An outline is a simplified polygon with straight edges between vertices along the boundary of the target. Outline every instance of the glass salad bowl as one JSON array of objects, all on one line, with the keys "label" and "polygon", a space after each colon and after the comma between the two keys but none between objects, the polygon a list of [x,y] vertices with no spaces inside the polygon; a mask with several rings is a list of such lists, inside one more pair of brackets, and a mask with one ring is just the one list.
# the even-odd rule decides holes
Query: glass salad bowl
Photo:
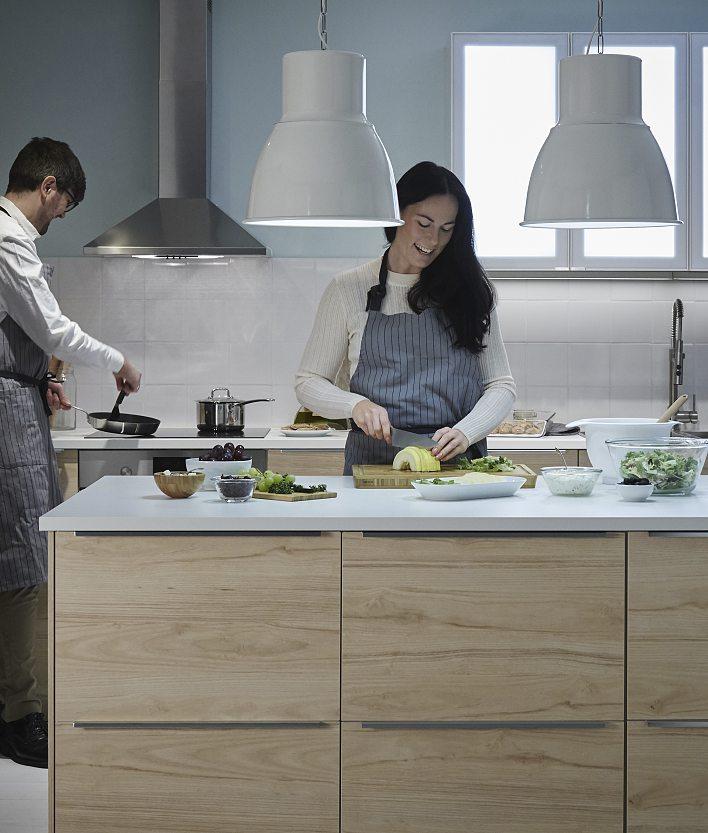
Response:
[{"label": "glass salad bowl", "polygon": [[677,495],[687,495],[695,489],[698,477],[702,472],[708,450],[708,440],[702,439],[678,437],[668,437],[663,439],[644,440],[620,439],[606,441],[609,452],[619,472],[619,478],[647,478],[654,487],[654,494]]}]

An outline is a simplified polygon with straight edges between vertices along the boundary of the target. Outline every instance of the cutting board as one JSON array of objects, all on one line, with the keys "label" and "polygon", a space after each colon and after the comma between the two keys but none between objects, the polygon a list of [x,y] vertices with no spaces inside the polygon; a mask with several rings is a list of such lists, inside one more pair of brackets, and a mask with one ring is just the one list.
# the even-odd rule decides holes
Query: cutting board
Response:
[{"label": "cutting board", "polygon": [[[355,487],[365,489],[395,489],[412,488],[411,483],[415,479],[425,478],[462,476],[470,471],[443,467],[441,472],[423,472],[397,471],[386,465],[354,465],[352,469]],[[498,472],[499,476],[512,476],[523,477],[527,480],[522,488],[531,488],[535,486],[537,475],[533,470],[522,464],[517,464],[513,471]]]},{"label": "cutting board", "polygon": [[338,493],[330,492],[302,493],[284,494],[277,494],[254,491],[252,498],[257,499],[277,500],[285,502],[293,502],[322,499],[336,498]]}]

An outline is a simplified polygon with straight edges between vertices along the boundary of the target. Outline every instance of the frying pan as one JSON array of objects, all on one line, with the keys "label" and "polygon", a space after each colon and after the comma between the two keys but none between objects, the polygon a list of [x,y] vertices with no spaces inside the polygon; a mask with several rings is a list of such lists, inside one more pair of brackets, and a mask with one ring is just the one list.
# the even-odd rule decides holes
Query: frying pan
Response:
[{"label": "frying pan", "polygon": [[126,394],[121,391],[111,412],[94,412],[90,413],[75,405],[72,407],[85,414],[88,422],[94,429],[116,434],[148,436],[154,434],[160,424],[160,420],[145,416],[121,413],[118,409]]}]

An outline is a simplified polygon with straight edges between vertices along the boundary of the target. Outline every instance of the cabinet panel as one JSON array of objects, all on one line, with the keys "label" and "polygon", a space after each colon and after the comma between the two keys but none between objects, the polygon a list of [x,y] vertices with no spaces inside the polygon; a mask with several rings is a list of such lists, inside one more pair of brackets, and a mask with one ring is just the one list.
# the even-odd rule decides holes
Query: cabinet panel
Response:
[{"label": "cabinet panel", "polygon": [[661,728],[630,722],[628,726],[627,769],[627,832],[632,833],[708,833],[708,728]]},{"label": "cabinet panel", "polygon": [[343,720],[588,719],[621,719],[623,715],[624,597],[624,535],[600,536],[382,537],[343,533]]},{"label": "cabinet panel", "polygon": [[61,492],[64,501],[78,492],[78,452],[74,450],[61,451],[56,454]]},{"label": "cabinet panel", "polygon": [[453,729],[366,730],[354,725],[342,726],[342,833],[552,833],[621,833],[623,824],[623,725],[612,724],[602,729],[467,730]]},{"label": "cabinet panel", "polygon": [[628,718],[708,718],[708,560],[708,537],[663,537],[634,533],[629,536],[628,586]]},{"label": "cabinet panel", "polygon": [[268,450],[268,469],[282,473],[289,473],[297,475],[318,476],[341,476],[344,468],[344,452],[339,450],[304,450],[292,451]]},{"label": "cabinet panel", "polygon": [[252,728],[228,730],[197,729],[163,730],[85,730],[62,724],[56,731],[56,768],[55,833],[205,833],[339,833],[339,730],[336,725],[316,729]]},{"label": "cabinet panel", "polygon": [[[528,466],[539,475],[541,467],[562,465],[562,461],[556,450],[521,451],[514,449],[494,449],[489,451],[490,454],[497,455],[501,454],[510,458],[516,463]],[[573,449],[563,450],[568,465],[577,465],[578,455],[578,451]],[[564,449],[560,443],[559,448]]]},{"label": "cabinet panel", "polygon": [[80,536],[56,534],[55,670],[57,720],[128,720],[337,720],[339,711],[340,533],[309,536]]}]

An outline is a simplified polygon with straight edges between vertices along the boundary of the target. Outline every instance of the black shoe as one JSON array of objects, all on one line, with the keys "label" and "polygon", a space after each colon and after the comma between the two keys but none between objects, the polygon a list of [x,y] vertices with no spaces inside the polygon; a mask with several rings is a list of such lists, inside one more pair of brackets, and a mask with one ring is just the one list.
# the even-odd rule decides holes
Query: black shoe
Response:
[{"label": "black shoe", "polygon": [[35,712],[17,720],[8,722],[4,721],[0,731],[0,753],[13,760],[18,764],[43,768],[48,768],[48,728],[45,716],[39,712]]}]

